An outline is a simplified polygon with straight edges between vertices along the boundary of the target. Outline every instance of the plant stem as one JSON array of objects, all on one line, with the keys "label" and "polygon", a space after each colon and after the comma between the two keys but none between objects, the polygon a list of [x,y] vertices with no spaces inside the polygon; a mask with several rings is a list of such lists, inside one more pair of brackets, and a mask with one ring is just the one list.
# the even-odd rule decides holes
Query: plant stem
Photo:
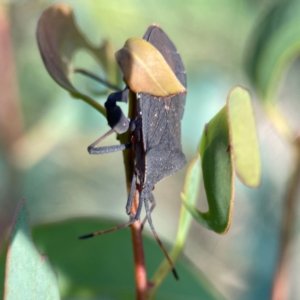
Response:
[{"label": "plant stem", "polygon": [[106,111],[104,107],[99,103],[88,96],[85,95],[78,92],[77,93],[73,92],[72,94],[71,92],[71,96],[77,99],[79,99],[83,101],[95,109],[101,114],[105,117],[106,117]]},{"label": "plant stem", "polygon": [[[140,300],[144,300],[146,296],[147,288],[147,277],[145,265],[143,243],[142,236],[141,225],[139,220],[131,225],[132,240],[134,256],[136,287],[136,291],[137,295],[136,299]],[[131,184],[131,180],[134,172],[134,153],[132,148],[127,150],[123,151],[123,160],[125,169],[126,177],[126,184],[128,195],[129,193]],[[131,120],[134,120],[136,117],[136,98],[135,94],[130,91],[129,96],[129,102],[128,115]],[[129,131],[124,134],[117,136],[121,143],[128,143],[131,135]],[[135,213],[138,205],[139,199],[139,193],[140,192],[136,191],[131,213]]]},{"label": "plant stem", "polygon": [[[141,223],[139,220],[134,223],[131,226],[132,239],[134,252],[135,275],[136,285],[136,292],[138,300],[144,300],[147,290],[147,275],[145,265],[144,253],[143,248],[143,243],[141,231]],[[139,193],[136,189],[135,197],[132,210],[132,213],[135,213],[137,209],[139,200]]]},{"label": "plant stem", "polygon": [[287,190],[283,210],[281,240],[278,262],[273,282],[272,293],[271,300],[283,300],[288,299],[289,294],[288,277],[288,264],[291,250],[291,246],[293,239],[293,233],[296,217],[295,210],[296,212],[296,203],[299,185],[300,183],[300,137],[298,137],[294,143],[295,149],[295,168],[290,182]]}]

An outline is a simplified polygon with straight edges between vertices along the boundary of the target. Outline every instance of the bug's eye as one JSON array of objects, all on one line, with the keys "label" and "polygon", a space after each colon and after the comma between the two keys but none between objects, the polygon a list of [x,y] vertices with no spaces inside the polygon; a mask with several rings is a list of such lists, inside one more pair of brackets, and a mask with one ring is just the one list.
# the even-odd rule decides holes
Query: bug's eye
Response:
[{"label": "bug's eye", "polygon": [[136,126],[136,122],[133,120],[131,120],[130,123],[129,127],[131,132],[133,132],[135,130]]}]

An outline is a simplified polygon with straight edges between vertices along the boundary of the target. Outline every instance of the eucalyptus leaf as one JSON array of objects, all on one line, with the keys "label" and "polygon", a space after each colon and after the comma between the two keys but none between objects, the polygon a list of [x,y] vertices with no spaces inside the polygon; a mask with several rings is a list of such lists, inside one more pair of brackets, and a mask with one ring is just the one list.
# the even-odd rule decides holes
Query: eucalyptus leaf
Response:
[{"label": "eucalyptus leaf", "polygon": [[184,196],[182,199],[185,206],[197,221],[205,227],[221,234],[227,232],[231,223],[234,200],[235,185],[234,180],[235,171],[244,184],[250,187],[256,187],[260,184],[261,170],[260,155],[257,135],[255,125],[255,121],[250,96],[247,90],[237,86],[230,91],[227,98],[227,103],[215,117],[206,125],[201,140],[199,150],[201,155],[203,179],[208,203],[208,212],[200,212],[194,205],[186,201]]},{"label": "eucalyptus leaf", "polygon": [[250,187],[256,187],[260,184],[261,171],[261,167],[259,147],[252,105],[250,96],[247,90],[237,86],[230,91],[227,98],[227,111],[230,131],[231,147],[233,149],[234,157],[235,170],[240,180],[246,185]]},{"label": "eucalyptus leaf", "polygon": [[[33,237],[37,247],[47,253],[52,264],[57,272],[61,296],[64,299],[112,299],[129,300],[134,299],[136,295],[134,277],[134,267],[130,229],[123,229],[113,233],[83,241],[78,239],[80,235],[92,231],[96,228],[111,228],[116,222],[100,220],[89,218],[79,218],[66,221],[36,226],[33,230]],[[174,300],[188,299],[195,300],[201,299],[212,300],[224,299],[218,293],[211,288],[211,284],[193,265],[188,259],[182,256],[176,265],[180,278],[178,283],[174,281],[173,275],[169,274],[160,287],[155,299]],[[145,249],[147,270],[149,276],[154,273],[163,256],[155,239],[145,236],[143,240]],[[4,259],[0,255],[0,268],[4,268]]]},{"label": "eucalyptus leaf", "polygon": [[[197,200],[200,187],[199,183],[201,180],[202,175],[201,160],[199,153],[198,152],[190,164],[186,175],[184,187],[184,191],[181,195],[181,198],[184,203],[188,203],[191,205],[196,205]],[[177,236],[175,245],[179,247],[183,247],[185,243],[190,226],[191,221],[191,217],[187,210],[182,205],[179,223]]]},{"label": "eucalyptus leaf", "polygon": [[[192,216],[186,208],[185,206],[188,205],[192,207],[196,205],[197,200],[200,186],[199,183],[201,179],[201,159],[198,152],[195,157],[190,164],[186,175],[184,187],[184,191],[181,195],[183,203],[181,211],[175,244],[171,251],[169,253],[170,257],[174,263],[179,259],[182,252],[187,239],[189,230],[191,225]],[[154,285],[153,289],[150,292],[150,299],[157,299],[153,297],[156,295],[157,291],[168,273],[170,273],[170,269],[168,261],[165,258],[164,260],[156,271],[154,275],[151,280]],[[204,273],[197,272],[199,273],[198,277],[202,287],[206,289],[207,295],[204,299],[213,299],[220,300],[225,299],[224,297],[211,282],[210,283]]]},{"label": "eucalyptus leaf", "polygon": [[7,254],[6,267],[5,289],[4,298],[6,300],[31,299],[60,299],[56,275],[51,267],[47,257],[39,253],[32,240],[29,225],[28,213],[26,207],[25,201],[21,200],[16,213]]},{"label": "eucalyptus leaf", "polygon": [[202,162],[202,170],[205,190],[206,192],[208,204],[208,212],[201,212],[188,202],[184,202],[186,207],[197,221],[205,227],[213,230],[218,233],[226,233],[230,226],[234,197],[234,170],[233,157],[230,145],[229,127],[227,118],[226,105],[205,127],[201,140],[199,150]]},{"label": "eucalyptus leaf", "polygon": [[40,52],[46,68],[51,76],[60,86],[69,91],[72,96],[83,100],[95,108],[104,115],[106,114],[104,107],[88,96],[78,91],[73,85],[71,81],[71,77],[73,73],[72,58],[75,52],[81,49],[87,50],[92,54],[107,73],[112,72],[117,67],[112,63],[113,58],[112,54],[113,50],[111,46],[108,42],[104,42],[101,46],[97,47],[92,46],[84,37],[78,29],[76,25],[72,8],[66,4],[55,4],[44,11],[38,22],[37,33],[37,39]]},{"label": "eucalyptus leaf", "polygon": [[137,38],[131,38],[126,41],[124,46],[116,54],[116,59],[123,73],[125,82],[127,83],[131,90],[137,93],[143,92],[159,97],[166,97],[181,93],[186,93],[186,89],[180,82],[177,77],[160,52],[150,43],[143,39]]}]

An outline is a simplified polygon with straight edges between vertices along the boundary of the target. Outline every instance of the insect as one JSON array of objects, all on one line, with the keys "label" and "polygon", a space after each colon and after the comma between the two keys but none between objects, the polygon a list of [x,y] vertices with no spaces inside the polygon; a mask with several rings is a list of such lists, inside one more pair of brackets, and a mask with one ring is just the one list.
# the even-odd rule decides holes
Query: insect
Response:
[{"label": "insect", "polygon": [[[105,104],[107,115],[108,124],[112,129],[87,148],[90,154],[101,154],[124,150],[131,147],[133,148],[135,155],[135,171],[131,183],[131,187],[126,206],[126,211],[129,216],[132,207],[134,196],[137,186],[137,179],[139,182],[139,202],[137,210],[134,216],[132,216],[130,221],[110,229],[93,233],[80,237],[82,239],[107,233],[130,225],[139,219],[142,207],[144,202],[148,222],[152,230],[154,235],[171,265],[172,270],[176,278],[178,277],[174,268],[171,260],[162,245],[153,225],[151,217],[151,212],[155,206],[155,201],[152,191],[156,183],[176,172],[184,166],[186,162],[181,145],[181,121],[183,116],[186,96],[185,94],[179,94],[169,97],[154,97],[152,94],[142,93],[137,94],[137,116],[135,120],[130,120],[126,118],[116,102],[127,102],[128,98],[129,87],[127,86],[124,90],[110,94]],[[167,62],[178,79],[185,88],[186,86],[186,73],[181,58],[172,42],[162,29],[155,25],[151,25],[147,30],[143,38],[157,48]],[[130,143],[122,145],[103,147],[94,147],[107,136],[113,132],[122,133],[128,130],[131,131],[132,138]],[[152,205],[150,209],[149,205],[149,200]]]}]

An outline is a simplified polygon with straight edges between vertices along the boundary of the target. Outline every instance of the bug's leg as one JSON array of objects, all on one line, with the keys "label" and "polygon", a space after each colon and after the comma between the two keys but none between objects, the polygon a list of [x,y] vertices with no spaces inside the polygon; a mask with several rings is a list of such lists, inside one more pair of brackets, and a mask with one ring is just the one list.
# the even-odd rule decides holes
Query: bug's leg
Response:
[{"label": "bug's leg", "polygon": [[96,148],[89,146],[88,148],[88,152],[91,154],[103,154],[110,153],[118,151],[122,151],[124,150],[132,147],[132,143],[129,143],[125,144],[111,146],[97,147]]},{"label": "bug's leg", "polygon": [[132,144],[130,143],[126,143],[128,144],[124,144],[112,146],[108,146],[93,148],[88,147],[88,152],[91,154],[103,154],[110,153],[118,151],[122,151],[124,150],[132,147]]},{"label": "bug's leg", "polygon": [[92,154],[103,154],[108,153],[125,150],[126,149],[131,148],[132,144],[131,143],[118,145],[112,146],[98,147],[94,147],[108,136],[113,133],[115,132],[113,131],[115,130],[111,129],[97,140],[93,143],[87,148],[89,153]]},{"label": "bug's leg", "polygon": [[142,201],[140,197],[137,211],[135,215],[130,221],[112,228],[106,230],[100,231],[85,235],[79,237],[79,239],[85,239],[90,238],[92,237],[101,235],[118,230],[125,227],[129,226],[138,220],[141,212],[142,206],[143,201]]},{"label": "bug's leg", "polygon": [[133,202],[136,189],[136,184],[137,178],[136,173],[134,173],[132,179],[130,191],[126,205],[126,212],[129,216],[130,214]]},{"label": "bug's leg", "polygon": [[148,198],[143,198],[144,201],[148,222],[153,233],[157,241],[165,256],[169,263],[173,273],[174,277],[178,280],[179,278],[172,261],[169,256],[162,243],[158,236],[153,224],[149,207],[148,202]]},{"label": "bug's leg", "polygon": [[[149,199],[149,200],[151,204],[150,211],[150,215],[156,206],[156,202],[154,197],[152,193],[151,192]],[[141,223],[141,230],[143,230],[143,228],[147,220],[147,216],[145,216],[145,217]]]}]

